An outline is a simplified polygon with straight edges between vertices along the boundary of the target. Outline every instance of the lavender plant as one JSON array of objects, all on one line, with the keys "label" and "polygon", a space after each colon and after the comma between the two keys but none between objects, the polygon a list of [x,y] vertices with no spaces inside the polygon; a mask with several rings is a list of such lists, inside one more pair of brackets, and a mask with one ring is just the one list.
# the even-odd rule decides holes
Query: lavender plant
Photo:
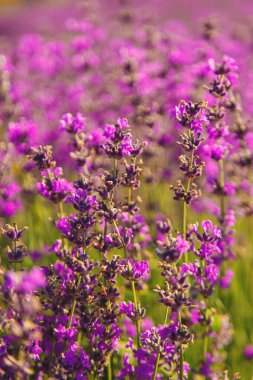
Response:
[{"label": "lavender plant", "polygon": [[[233,327],[232,308],[223,304],[235,294],[229,288],[233,278],[239,278],[232,270],[238,252],[245,243],[237,242],[241,237],[236,221],[240,224],[252,214],[252,127],[250,121],[252,114],[252,87],[251,74],[252,46],[247,38],[250,28],[240,34],[229,22],[221,34],[217,23],[210,19],[203,21],[200,32],[189,31],[184,22],[158,22],[149,14],[138,12],[137,2],[122,2],[116,18],[109,21],[103,5],[85,2],[74,18],[68,18],[55,35],[39,33],[20,37],[14,44],[7,44],[0,56],[0,225],[2,253],[0,261],[0,378],[8,380],[57,379],[61,380],[124,379],[142,380],[175,379],[239,379],[236,366],[230,372],[232,346],[236,348],[237,325]],[[247,344],[242,354],[249,365],[252,358],[251,340],[248,331]]]}]

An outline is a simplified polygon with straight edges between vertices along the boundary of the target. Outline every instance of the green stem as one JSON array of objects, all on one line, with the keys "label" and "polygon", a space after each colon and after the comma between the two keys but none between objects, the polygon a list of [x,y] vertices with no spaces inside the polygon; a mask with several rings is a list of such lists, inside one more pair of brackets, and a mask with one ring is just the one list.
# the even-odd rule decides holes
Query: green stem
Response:
[{"label": "green stem", "polygon": [[[14,240],[14,246],[15,256],[16,258],[17,250],[17,242],[18,241]],[[14,265],[14,271],[17,272],[17,263],[15,260]]]},{"label": "green stem", "polygon": [[[187,204],[185,200],[183,202],[182,230],[183,238],[186,239],[187,227]],[[183,350],[182,343],[180,343],[180,380],[183,380]],[[190,189],[192,179],[190,178],[188,178],[186,186],[186,192],[188,193]],[[190,160],[190,168],[191,170],[192,166],[194,158],[194,150],[191,151]],[[181,330],[181,310],[179,309],[178,317],[179,321],[179,327]],[[187,251],[185,255],[185,260],[186,264],[189,262],[188,253]]]},{"label": "green stem", "polygon": [[[61,200],[58,205],[59,207],[59,217],[61,218],[65,217],[64,216],[63,204]],[[63,236],[62,240],[63,244],[63,248],[66,249],[67,249],[67,242],[65,238]]]},{"label": "green stem", "polygon": [[[182,230],[183,238],[186,239],[187,223],[187,204],[185,200],[183,202],[183,218],[182,216],[183,221]],[[191,183],[191,178],[188,178],[186,186],[186,192],[188,193],[190,189]],[[191,168],[193,163],[194,157],[194,149],[191,153],[190,160],[190,168]],[[188,263],[188,252],[186,252],[185,257],[185,262]]]},{"label": "green stem", "polygon": [[[77,300],[77,295],[75,292],[73,304],[71,309],[69,321],[68,320],[67,328],[71,328],[72,324],[73,318],[75,311]],[[76,291],[76,293],[79,287],[81,282],[81,277],[82,279],[81,275],[79,275],[78,280]],[[64,351],[66,348],[67,344],[67,340],[65,340],[64,347]]]},{"label": "green stem", "polygon": [[116,158],[114,161],[114,175],[116,178],[117,174],[117,169],[118,161]]},{"label": "green stem", "polygon": [[[75,294],[74,299],[74,300],[71,311],[69,320],[67,326],[67,328],[70,328],[72,326],[72,322],[76,306],[77,300],[77,294]],[[77,291],[80,285],[81,281],[81,276],[79,276],[76,290]]]},{"label": "green stem", "polygon": [[132,203],[131,202],[131,200],[132,190],[130,186],[129,185],[128,192],[128,204]]},{"label": "green stem", "polygon": [[122,245],[124,250],[125,257],[128,261],[128,255],[126,247],[124,242],[122,238],[121,237],[117,224],[115,220],[113,220],[113,224],[115,229],[117,233],[119,238],[120,238],[121,242]]},{"label": "green stem", "polygon": [[[154,372],[152,378],[152,380],[156,380],[156,378],[158,370],[160,358],[160,352],[158,352],[156,358]],[[164,322],[164,326],[166,326],[169,312],[169,308],[167,305],[166,309]]]},{"label": "green stem", "polygon": [[184,239],[186,238],[186,234],[187,218],[187,205],[185,201],[183,203],[183,226],[182,230]]},{"label": "green stem", "polygon": [[[180,343],[180,380],[183,380],[183,360],[184,362],[183,355],[183,347],[181,341]],[[179,325],[179,329],[181,330],[182,325],[181,318],[181,312],[180,308],[178,313]]]},{"label": "green stem", "polygon": [[112,369],[111,362],[111,358],[109,355],[108,359],[107,372],[107,380],[112,380]]},{"label": "green stem", "polygon": [[59,214],[61,218],[64,216],[63,207],[62,201],[60,201],[59,204]]},{"label": "green stem", "polygon": [[82,332],[81,330],[78,334],[78,337],[77,342],[80,347],[82,343]]},{"label": "green stem", "polygon": [[[135,283],[134,281],[131,281],[131,285],[133,296],[133,298],[136,311],[138,307],[137,295],[136,292]],[[137,341],[137,346],[139,349],[140,345],[140,334],[141,326],[140,322],[142,322],[138,319],[136,322]],[[130,206],[131,202],[132,194],[132,190],[130,186],[129,185],[128,192],[128,203]],[[130,221],[132,221],[131,214],[130,216]]]},{"label": "green stem", "polygon": [[[208,325],[206,325],[204,330],[203,345],[203,358],[204,362],[206,359],[206,355],[208,351],[208,346],[209,336],[208,331],[209,333]],[[208,309],[206,307],[205,314],[205,321],[209,320],[208,319],[208,317],[207,313]]]},{"label": "green stem", "polygon": [[52,361],[54,356],[55,347],[56,343],[55,338],[52,342],[51,350],[50,355],[50,361]]},{"label": "green stem", "polygon": [[221,219],[223,222],[225,215],[225,207],[224,190],[225,181],[224,168],[224,163],[222,159],[219,162],[220,172],[219,179],[219,183],[221,191],[220,203],[221,211]]},{"label": "green stem", "polygon": [[[129,269],[131,269],[130,266],[129,258],[126,245],[120,234],[117,224],[118,223],[114,220],[113,219],[113,224],[117,233],[119,238],[120,238],[124,251],[125,257],[127,261]],[[132,279],[131,283],[131,287],[133,296],[134,305],[136,310],[138,310],[138,303],[135,285],[135,283]],[[140,331],[141,327],[140,324],[140,320],[137,320],[135,323],[136,327],[137,341],[137,346],[139,349],[140,345]],[[116,177],[117,173],[117,165],[118,163],[116,158],[114,161],[114,174]],[[128,202],[130,205],[131,199],[131,188],[128,192]]]},{"label": "green stem", "polygon": [[156,378],[158,370],[159,363],[160,357],[160,352],[158,352],[156,357],[155,366],[154,372],[152,378],[152,380],[156,380]]},{"label": "green stem", "polygon": [[204,359],[206,358],[206,355],[208,351],[208,339],[207,330],[204,337],[203,345],[203,349]]},{"label": "green stem", "polygon": [[[136,292],[135,283],[132,279],[131,284],[131,285],[133,296],[134,305],[136,310],[138,310],[138,304]],[[140,320],[138,319],[136,322],[137,341],[137,347],[140,348],[140,332],[141,328],[140,324]]]},{"label": "green stem", "polygon": [[[158,370],[159,364],[161,354],[159,351],[156,356],[155,367],[154,372],[152,378],[152,380],[156,380],[156,378]],[[169,306],[166,307],[164,322],[163,323],[164,327],[165,326],[167,325],[167,321],[169,313]]]},{"label": "green stem", "polygon": [[180,345],[180,380],[183,380],[183,350],[181,342]]},{"label": "green stem", "polygon": [[[182,225],[182,230],[183,238],[186,239],[187,223],[187,205],[185,199],[183,202],[183,208]],[[188,263],[188,252],[186,252],[185,257],[185,262]],[[188,184],[190,181],[191,180],[188,180]],[[190,185],[189,186],[190,188]],[[187,187],[188,189],[188,186]]]}]

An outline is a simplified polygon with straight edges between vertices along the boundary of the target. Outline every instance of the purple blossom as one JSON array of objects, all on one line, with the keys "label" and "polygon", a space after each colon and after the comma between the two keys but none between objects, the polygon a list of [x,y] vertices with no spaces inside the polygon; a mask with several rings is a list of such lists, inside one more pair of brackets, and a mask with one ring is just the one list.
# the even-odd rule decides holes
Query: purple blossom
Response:
[{"label": "purple blossom", "polygon": [[82,115],[81,113],[77,113],[76,116],[71,115],[73,114],[68,113],[64,115],[63,115],[61,120],[60,121],[59,125],[60,129],[67,132],[71,134],[74,134],[79,133],[84,131],[85,123],[85,119]]},{"label": "purple blossom", "polygon": [[210,242],[210,240],[219,239],[221,238],[221,232],[220,228],[215,225],[209,220],[206,220],[202,222],[201,225],[203,229],[205,234],[204,239],[207,240],[207,238]]},{"label": "purple blossom", "polygon": [[201,317],[201,313],[199,309],[196,308],[192,310],[190,316],[192,324],[194,324],[194,325],[199,323]]},{"label": "purple blossom", "polygon": [[244,357],[248,360],[249,360],[253,359],[253,345],[248,345],[244,348],[243,353]]},{"label": "purple blossom", "polygon": [[140,261],[138,261],[134,262],[133,269],[133,274],[135,279],[142,278],[143,280],[147,280],[149,277],[150,272],[150,268],[148,262],[144,260]]},{"label": "purple blossom", "polygon": [[5,278],[5,286],[9,291],[12,289],[16,292],[22,294],[31,294],[46,285],[46,280],[42,270],[38,268],[34,268],[29,272],[23,272],[16,273],[12,271],[7,272]]},{"label": "purple blossom", "polygon": [[94,209],[98,207],[98,203],[96,199],[96,195],[89,195],[89,193],[84,189],[78,188],[75,193],[71,193],[66,199],[65,202],[70,202],[72,203],[74,208],[81,212],[86,212],[90,209],[94,208]]},{"label": "purple blossom", "polygon": [[[146,280],[149,278],[150,270],[150,268],[148,262],[144,260],[140,261],[134,261],[134,263],[131,259],[130,263],[130,267],[131,277],[135,280],[141,279]],[[129,265],[127,261],[126,260],[122,260],[121,263],[122,268],[121,269],[121,273],[126,276],[129,275]]]},{"label": "purple blossom", "polygon": [[185,253],[189,250],[190,246],[190,244],[187,240],[183,239],[184,238],[180,235],[178,235],[176,239],[176,243],[177,249],[180,254],[181,255]]},{"label": "purple blossom", "polygon": [[192,264],[194,263],[191,263],[187,264],[182,264],[181,269],[181,274],[184,275],[186,273],[192,273],[190,274],[195,275],[197,273],[197,269],[196,265]]},{"label": "purple blossom", "polygon": [[72,340],[77,336],[78,332],[75,328],[66,328],[66,327],[62,325],[58,325],[58,326],[54,328],[54,336],[58,339],[68,340],[68,341]]},{"label": "purple blossom", "polygon": [[67,196],[73,189],[73,185],[63,178],[58,177],[62,175],[62,171],[61,168],[55,168],[53,172],[54,178],[44,177],[43,178],[43,182],[41,182],[37,183],[37,188],[40,195],[51,200],[56,203],[62,200],[67,197]]},{"label": "purple blossom", "polygon": [[64,218],[58,219],[56,226],[56,228],[60,230],[63,234],[67,235],[69,234],[71,230],[71,226],[67,218],[66,217],[62,217]]},{"label": "purple blossom", "polygon": [[112,140],[115,138],[115,126],[111,124],[106,124],[104,128],[104,136],[109,139]]},{"label": "purple blossom", "polygon": [[117,379],[118,377],[120,380],[124,380],[128,375],[129,377],[132,376],[134,373],[134,369],[133,365],[129,363],[129,355],[125,354],[123,358],[122,368],[120,370],[117,375]]},{"label": "purple blossom", "polygon": [[123,326],[125,331],[128,337],[129,336],[131,338],[135,338],[136,336],[136,327],[133,323],[131,319],[127,318],[123,318],[122,321]]},{"label": "purple blossom", "polygon": [[120,129],[120,130],[124,130],[129,128],[128,120],[125,118],[118,118],[117,121],[117,127],[121,128]]},{"label": "purple blossom", "polygon": [[203,128],[203,127],[208,121],[206,117],[204,107],[200,104],[189,102],[181,101],[171,112],[171,117],[175,118],[181,125],[188,128],[196,133],[201,132],[202,132]]},{"label": "purple blossom", "polygon": [[210,283],[214,285],[216,282],[218,278],[220,273],[219,268],[218,266],[214,264],[209,264],[211,265],[206,266],[205,271],[205,275],[207,279]]},{"label": "purple blossom", "polygon": [[64,365],[70,369],[78,369],[80,368],[85,372],[90,369],[90,361],[88,355],[87,355],[82,347],[79,347],[77,343],[72,343],[74,344],[69,345],[66,352],[62,355],[62,361]]},{"label": "purple blossom", "polygon": [[234,210],[230,209],[231,210],[228,210],[225,216],[225,222],[226,226],[230,227],[235,225],[236,220],[235,215],[235,214]]},{"label": "purple blossom", "polygon": [[230,286],[230,284],[234,276],[234,273],[232,269],[228,269],[225,271],[225,275],[220,278],[220,284],[221,288],[229,288]]},{"label": "purple blossom", "polygon": [[42,343],[38,340],[35,340],[32,346],[29,351],[33,359],[34,360],[36,361],[40,359],[40,355],[41,355],[43,351],[41,347],[40,348],[40,343]]},{"label": "purple blossom", "polygon": [[233,85],[237,84],[238,80],[238,71],[239,69],[237,64],[235,60],[232,58],[224,54],[222,62],[219,64],[216,63],[214,59],[209,59],[209,63],[210,67],[213,71],[215,74],[226,75]]},{"label": "purple blossom", "polygon": [[228,154],[230,148],[230,144],[223,141],[221,146],[221,144],[214,143],[210,145],[205,145],[203,149],[204,149],[205,154],[206,154],[216,161],[218,161],[222,159],[225,159]]},{"label": "purple blossom", "polygon": [[10,141],[12,142],[19,153],[21,153],[25,154],[29,153],[31,145],[33,145],[35,141],[36,135],[38,128],[38,126],[34,123],[30,121],[24,120],[19,121],[21,122],[17,122],[15,123],[13,122],[9,123],[8,128],[8,133]]},{"label": "purple blossom", "polygon": [[124,302],[121,302],[119,306],[120,306],[119,308],[119,312],[120,314],[124,314],[131,319],[133,316],[135,308],[134,309],[134,304],[130,301],[128,303]]},{"label": "purple blossom", "polygon": [[20,191],[21,190],[19,185],[15,182],[12,182],[7,184],[1,183],[0,184],[0,214],[4,217],[10,218],[11,217],[21,208],[21,203],[19,199],[18,198]]},{"label": "purple blossom", "polygon": [[212,376],[212,369],[211,367],[214,362],[215,364],[215,360],[210,354],[206,354],[205,362],[202,366],[200,370],[201,375],[208,377]]}]

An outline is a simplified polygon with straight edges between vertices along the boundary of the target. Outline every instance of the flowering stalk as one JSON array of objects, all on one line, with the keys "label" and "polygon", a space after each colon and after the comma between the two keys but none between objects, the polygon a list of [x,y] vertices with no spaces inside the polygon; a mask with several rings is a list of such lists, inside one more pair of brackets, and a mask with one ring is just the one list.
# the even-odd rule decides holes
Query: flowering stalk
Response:
[{"label": "flowering stalk", "polygon": [[220,195],[220,217],[222,221],[224,221],[225,213],[225,207],[224,190],[225,181],[224,170],[224,163],[223,159],[220,159],[219,162],[220,175],[219,176],[219,185],[221,194]]},{"label": "flowering stalk", "polygon": [[[109,157],[114,158],[114,166],[110,181],[112,181],[113,185],[109,192],[109,205],[111,213],[118,209],[113,197],[116,186],[120,184],[128,188],[128,204],[124,208],[126,209],[125,214],[129,214],[129,225],[127,229],[119,230],[119,227],[115,217],[112,218],[112,222],[118,237],[122,245],[128,270],[132,293],[133,297],[134,307],[137,314],[139,313],[141,309],[137,297],[135,281],[131,276],[132,270],[132,266],[128,252],[128,246],[133,238],[132,225],[131,206],[132,208],[131,191],[132,186],[138,187],[140,182],[136,181],[140,171],[136,165],[136,157],[140,155],[143,149],[144,145],[139,143],[133,144],[132,137],[128,123],[126,119],[118,119],[116,125],[106,125],[105,131],[105,135],[107,138],[107,143],[101,146]],[[126,168],[126,173],[118,174],[118,160],[122,160],[123,158],[129,156],[134,158],[131,165],[124,161]],[[140,316],[137,315],[134,319],[135,320],[137,339],[137,348],[140,348]]]},{"label": "flowering stalk", "polygon": [[[154,368],[154,372],[152,376],[152,380],[156,380],[157,375],[158,371],[160,358],[161,354],[159,351],[156,356],[155,366]],[[164,327],[168,324],[167,323],[169,312],[169,308],[167,305],[166,309],[164,321],[163,325]]]},{"label": "flowering stalk", "polygon": [[[133,281],[131,281],[131,285],[133,296],[134,305],[136,310],[138,310],[139,307],[137,299],[136,291],[135,286],[135,282]],[[139,349],[140,345],[140,321],[139,318],[136,322],[137,341],[137,346]]]},{"label": "flowering stalk", "polygon": [[[203,139],[202,135],[203,125],[206,121],[205,110],[206,106],[205,102],[194,103],[181,101],[172,113],[175,118],[183,127],[187,129],[187,132],[181,135],[178,142],[186,152],[190,152],[190,157],[182,154],[179,158],[179,168],[184,172],[187,180],[185,188],[181,181],[178,181],[176,186],[170,186],[174,191],[174,199],[183,201],[183,210],[182,233],[183,238],[187,240],[187,205],[200,196],[200,192],[192,181],[193,180],[201,175],[204,162],[199,161],[199,156],[194,155],[196,149],[198,149],[200,144]],[[180,368],[179,372],[180,376],[180,380],[184,378],[183,371],[183,347],[181,342],[179,343],[180,357]],[[181,307],[178,307],[178,313],[179,329],[182,329]],[[188,263],[188,253],[186,249],[185,260],[187,266]]]},{"label": "flowering stalk", "polygon": [[[187,203],[185,199],[183,199],[183,217],[182,228],[182,232],[184,239],[186,239],[187,225]],[[191,178],[188,178],[186,188],[186,192],[188,193],[190,189],[191,185]],[[190,160],[190,168],[191,170],[192,166],[194,158],[194,149],[191,153]],[[188,263],[188,251],[185,255],[185,262]]]},{"label": "flowering stalk", "polygon": [[[139,306],[138,305],[137,294],[136,292],[135,281],[132,280],[131,282],[131,286],[133,295],[133,299],[135,307],[136,311],[137,310]],[[141,324],[141,320],[139,319],[137,319],[136,323],[137,341],[137,347],[140,348],[140,342]],[[130,207],[132,200],[132,189],[130,185],[128,188],[128,204]],[[135,166],[136,162],[136,157],[134,157],[133,163]],[[130,214],[130,227],[132,222],[132,217]],[[130,265],[129,258],[128,261],[129,270],[131,270]]]},{"label": "flowering stalk", "polygon": [[[124,252],[125,257],[127,261],[127,266],[130,273],[131,271],[131,265],[130,263],[126,245],[124,241],[121,237],[116,221],[113,222],[113,223],[118,236],[122,244],[122,245]],[[134,280],[131,280],[131,287],[133,298],[135,310],[137,310],[139,309],[139,305],[138,304]],[[138,318],[135,323],[136,325],[137,339],[137,346],[139,349],[140,345],[140,321]]]}]

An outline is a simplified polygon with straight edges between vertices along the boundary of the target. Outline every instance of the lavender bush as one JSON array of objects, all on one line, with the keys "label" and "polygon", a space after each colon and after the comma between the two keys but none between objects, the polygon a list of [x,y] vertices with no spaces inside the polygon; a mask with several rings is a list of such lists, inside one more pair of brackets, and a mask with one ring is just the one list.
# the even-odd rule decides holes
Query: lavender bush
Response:
[{"label": "lavender bush", "polygon": [[[241,336],[236,317],[241,315],[228,300],[237,299],[234,291],[237,281],[245,281],[241,260],[238,256],[251,245],[245,242],[245,226],[250,226],[253,207],[252,198],[253,131],[252,126],[252,62],[251,23],[234,25],[222,19],[203,18],[195,31],[187,22],[172,19],[158,22],[153,14],[154,4],[146,8],[148,12],[140,12],[139,1],[114,3],[113,15],[106,13],[106,4],[86,1],[73,5],[75,17],[65,16],[57,31],[25,34],[15,39],[5,38],[0,51],[0,227],[2,251],[0,265],[0,378],[8,380],[133,379],[137,380],[180,379],[239,379],[239,372],[248,376],[253,356],[250,320],[242,344],[237,344],[236,336]],[[193,12],[192,21],[202,15]],[[245,309],[249,311],[250,303],[245,300]],[[241,367],[233,366],[236,360],[241,362]],[[160,5],[160,11],[166,8],[165,3]]]}]

